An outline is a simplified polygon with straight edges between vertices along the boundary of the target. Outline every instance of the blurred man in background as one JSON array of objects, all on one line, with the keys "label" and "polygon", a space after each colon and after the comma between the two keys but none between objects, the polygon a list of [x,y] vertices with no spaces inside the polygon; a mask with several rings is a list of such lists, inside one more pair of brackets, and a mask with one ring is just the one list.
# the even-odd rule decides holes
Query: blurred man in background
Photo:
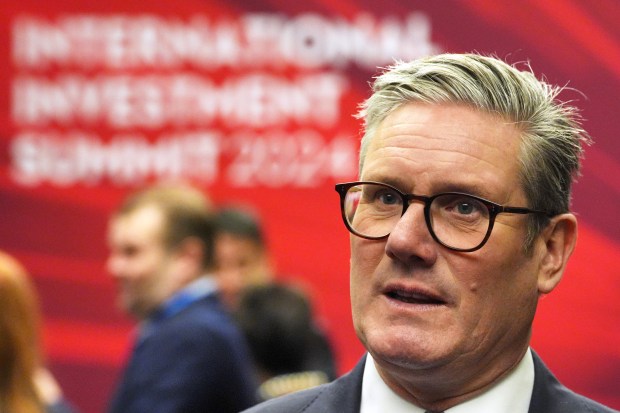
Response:
[{"label": "blurred man in background", "polygon": [[218,287],[212,274],[215,231],[211,207],[205,196],[198,190],[184,186],[154,186],[128,197],[109,221],[109,242],[110,252],[107,268],[118,284],[118,300],[120,307],[141,322],[131,356],[109,409],[109,413],[146,413],[237,412],[255,403],[256,387],[250,359],[242,335],[222,305],[217,293]]},{"label": "blurred man in background", "polygon": [[244,292],[234,314],[249,344],[258,376],[260,380],[259,394],[262,400],[273,398],[299,390],[325,383],[334,379],[336,375],[331,347],[325,335],[315,323],[311,304],[307,296],[301,289],[281,283],[272,283],[263,285],[250,286]]},{"label": "blurred man in background", "polygon": [[273,267],[267,247],[264,232],[260,221],[257,215],[249,210],[241,207],[226,207],[219,210],[215,218],[217,232],[215,247],[215,259],[217,278],[222,299],[231,311],[235,310],[246,287],[269,284],[274,280]]},{"label": "blurred man in background", "polygon": [[330,342],[314,318],[310,299],[302,289],[288,285],[276,280],[262,225],[257,215],[246,208],[238,207],[225,207],[218,212],[216,220],[217,233],[215,251],[216,272],[222,295],[243,331],[249,343],[257,374],[261,382],[260,393],[262,400],[332,380],[337,376]]}]

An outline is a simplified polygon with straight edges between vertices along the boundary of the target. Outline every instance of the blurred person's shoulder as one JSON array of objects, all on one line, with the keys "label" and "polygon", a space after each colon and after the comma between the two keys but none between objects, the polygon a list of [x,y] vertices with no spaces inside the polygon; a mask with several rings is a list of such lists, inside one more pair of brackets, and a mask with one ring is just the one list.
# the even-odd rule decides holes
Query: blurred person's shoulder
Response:
[{"label": "blurred person's shoulder", "polygon": [[352,371],[332,382],[308,389],[269,400],[264,402],[245,411],[244,413],[320,413],[328,412],[347,413],[359,412],[361,395],[361,387],[365,361],[365,356]]},{"label": "blurred person's shoulder", "polygon": [[216,295],[209,295],[199,299],[178,313],[162,322],[158,328],[158,335],[160,340],[172,339],[174,341],[184,341],[188,343],[197,342],[195,343],[209,342],[213,344],[215,341],[234,342],[241,340],[241,333],[230,314],[224,308]]}]

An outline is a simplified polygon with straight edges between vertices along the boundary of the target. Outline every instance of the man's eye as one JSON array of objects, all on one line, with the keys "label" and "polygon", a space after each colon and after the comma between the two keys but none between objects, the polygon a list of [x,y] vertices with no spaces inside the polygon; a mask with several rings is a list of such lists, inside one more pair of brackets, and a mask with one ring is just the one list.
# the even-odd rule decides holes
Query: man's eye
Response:
[{"label": "man's eye", "polygon": [[462,202],[456,205],[456,207],[458,212],[461,214],[467,215],[475,212],[475,207],[472,203],[466,202]]},{"label": "man's eye", "polygon": [[381,191],[377,193],[376,198],[383,203],[388,205],[397,204],[399,201],[399,197],[394,193],[390,191]]},{"label": "man's eye", "polygon": [[465,195],[457,194],[445,194],[436,198],[433,204],[433,210],[437,211],[441,210],[444,214],[449,214],[454,218],[469,219],[473,219],[479,216],[485,216],[489,214],[486,207],[483,203],[476,199]]}]

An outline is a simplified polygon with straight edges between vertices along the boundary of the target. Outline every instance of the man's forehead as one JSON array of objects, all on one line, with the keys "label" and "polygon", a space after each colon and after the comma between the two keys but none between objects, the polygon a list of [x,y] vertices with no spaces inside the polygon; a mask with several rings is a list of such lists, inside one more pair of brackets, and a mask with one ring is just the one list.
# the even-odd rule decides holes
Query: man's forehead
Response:
[{"label": "man's forehead", "polygon": [[504,185],[518,185],[520,165],[519,161],[520,131],[512,124],[500,117],[462,105],[435,105],[412,103],[400,108],[385,119],[370,143],[362,171],[362,179],[391,183],[406,191],[413,190],[412,183],[425,181],[428,187],[423,190],[433,192],[462,191],[485,197],[499,195],[501,199],[491,199],[500,202],[505,201],[498,191]]},{"label": "man's forehead", "polygon": [[236,256],[245,255],[260,255],[265,253],[264,247],[252,238],[232,233],[223,232],[217,235],[216,248],[220,252],[224,252],[230,255],[238,255]]},{"label": "man's forehead", "polygon": [[136,240],[148,239],[161,234],[163,230],[164,222],[164,217],[162,212],[159,208],[149,205],[141,207],[113,217],[110,223],[110,232],[112,237],[117,236],[127,239]]},{"label": "man's forehead", "polygon": [[[421,102],[410,102],[399,107],[388,115],[380,124],[377,131],[379,136],[387,134],[392,135],[399,135],[399,133],[405,133],[409,130],[417,128],[423,130],[431,126],[439,136],[445,136],[447,140],[452,136],[465,136],[476,137],[478,131],[484,131],[489,135],[496,136],[498,139],[491,143],[502,145],[509,143],[500,138],[508,132],[518,131],[522,130],[518,124],[500,115],[460,103],[447,103],[433,104]],[[515,144],[519,143],[518,139]]]}]

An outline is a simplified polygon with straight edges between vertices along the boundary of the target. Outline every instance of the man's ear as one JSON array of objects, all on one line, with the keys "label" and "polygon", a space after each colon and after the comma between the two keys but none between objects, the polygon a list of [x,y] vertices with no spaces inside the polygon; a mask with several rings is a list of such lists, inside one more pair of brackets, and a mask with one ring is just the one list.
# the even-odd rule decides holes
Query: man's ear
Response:
[{"label": "man's ear", "polygon": [[205,252],[204,242],[195,237],[189,237],[182,241],[180,245],[176,249],[177,264],[183,274],[187,274],[193,278],[196,274],[200,275],[203,270],[203,259]]},{"label": "man's ear", "polygon": [[540,235],[544,243],[541,262],[538,275],[538,290],[540,294],[548,294],[557,286],[561,279],[567,262],[575,247],[577,238],[577,221],[575,216],[570,213],[565,213],[552,218],[550,222]]}]

